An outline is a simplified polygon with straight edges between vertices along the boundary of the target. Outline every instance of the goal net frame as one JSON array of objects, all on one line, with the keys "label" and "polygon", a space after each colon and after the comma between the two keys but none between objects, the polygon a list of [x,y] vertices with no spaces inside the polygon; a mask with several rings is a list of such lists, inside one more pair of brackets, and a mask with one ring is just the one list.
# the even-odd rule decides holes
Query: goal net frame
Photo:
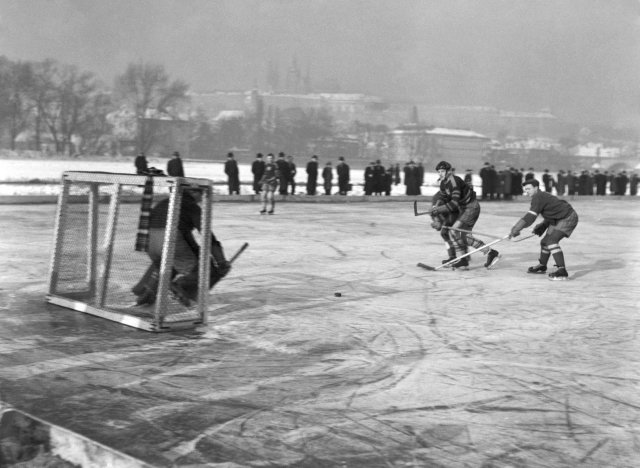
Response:
[{"label": "goal net frame", "polygon": [[[212,181],[208,179],[180,177],[150,176],[102,172],[65,171],[62,175],[55,222],[54,241],[50,265],[47,302],[140,329],[155,332],[164,332],[194,328],[207,323],[208,300],[210,271],[212,204]],[[136,305],[130,285],[111,285],[118,272],[113,262],[116,233],[123,229],[120,214],[124,203],[134,203],[130,211],[141,212],[137,209],[142,200],[142,190],[151,178],[154,192],[159,188],[169,199],[157,293],[154,304],[146,307]],[[178,230],[183,192],[187,189],[196,189],[202,193],[199,244],[197,301],[191,308],[180,303],[170,290],[172,278],[175,274],[174,261],[177,236],[183,235]],[[134,253],[135,241],[126,240],[130,251],[120,255],[138,259],[128,261],[137,268],[146,268],[151,262],[144,251]],[[72,205],[80,205],[78,229],[74,229],[70,211]],[[82,276],[79,287],[65,279],[65,269]],[[127,296],[116,307],[107,297],[116,287],[121,297]],[[80,260],[75,265],[73,257],[65,258],[70,247],[78,251]],[[136,236],[139,217],[135,217],[134,226],[128,226],[127,236]],[[130,303],[125,307],[121,303],[127,299]]]}]

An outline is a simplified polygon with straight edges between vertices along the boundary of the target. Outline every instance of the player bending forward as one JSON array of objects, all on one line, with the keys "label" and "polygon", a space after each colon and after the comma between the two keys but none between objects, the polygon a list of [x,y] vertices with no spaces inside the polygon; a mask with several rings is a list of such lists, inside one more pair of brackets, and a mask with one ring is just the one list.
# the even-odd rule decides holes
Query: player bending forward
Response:
[{"label": "player bending forward", "polygon": [[558,270],[548,275],[550,280],[566,280],[568,275],[565,265],[564,255],[559,243],[564,237],[570,237],[578,223],[578,215],[569,203],[539,189],[539,182],[534,179],[528,179],[522,184],[526,196],[531,196],[531,203],[529,211],[511,228],[510,237],[515,237],[519,235],[521,230],[531,225],[540,214],[543,218],[543,222],[535,226],[533,230],[534,234],[541,236],[546,232],[540,243],[541,247],[539,261],[537,265],[528,268],[528,273],[537,274],[546,274],[549,257],[552,255]]},{"label": "player bending forward", "polygon": [[[475,250],[483,247],[485,243],[469,234],[464,232],[445,228],[450,227],[471,231],[479,217],[481,209],[472,187],[453,173],[451,164],[442,160],[435,168],[440,177],[440,189],[433,198],[434,202],[431,213],[433,221],[431,226],[440,232],[448,247],[449,258],[442,263],[446,263],[467,253],[467,247],[472,246]],[[490,268],[500,260],[500,253],[488,247],[480,251],[487,256],[484,267]],[[469,258],[465,257],[450,265],[455,268],[466,268],[469,263]]]}]

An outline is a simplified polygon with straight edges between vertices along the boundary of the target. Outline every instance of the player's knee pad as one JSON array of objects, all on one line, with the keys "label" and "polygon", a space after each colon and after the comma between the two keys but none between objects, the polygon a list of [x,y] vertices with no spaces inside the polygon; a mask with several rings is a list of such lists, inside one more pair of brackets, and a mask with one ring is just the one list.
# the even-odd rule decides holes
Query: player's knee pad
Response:
[{"label": "player's knee pad", "polygon": [[567,236],[562,231],[556,230],[554,230],[550,233],[546,233],[548,234],[544,237],[547,239],[547,245],[553,244],[557,244],[562,239]]}]

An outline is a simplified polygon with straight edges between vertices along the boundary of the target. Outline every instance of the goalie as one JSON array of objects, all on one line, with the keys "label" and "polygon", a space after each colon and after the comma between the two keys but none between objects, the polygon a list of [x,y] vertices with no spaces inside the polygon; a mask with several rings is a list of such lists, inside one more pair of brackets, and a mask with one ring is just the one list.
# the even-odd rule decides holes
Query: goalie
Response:
[{"label": "goalie", "polygon": [[[468,231],[472,230],[480,215],[480,206],[473,188],[453,173],[451,164],[443,160],[435,167],[440,177],[440,190],[435,194],[431,211],[432,222],[431,226],[439,231],[447,246],[449,258],[443,261],[443,265],[465,254],[469,246],[478,249],[486,244],[470,234],[452,229],[446,229],[449,227]],[[488,270],[501,259],[498,251],[488,247],[481,251],[488,256],[484,265]],[[467,256],[450,265],[454,268],[466,268],[470,262]]]},{"label": "goalie", "polygon": [[[197,298],[198,280],[198,261],[200,248],[193,235],[194,228],[200,231],[201,223],[201,209],[199,205],[202,199],[202,191],[195,189],[187,189],[182,193],[179,223],[174,252],[174,263],[170,289],[184,305],[188,306]],[[141,280],[132,290],[137,296],[136,305],[152,305],[156,298],[159,280],[159,276],[169,205],[169,199],[165,199],[157,203],[151,210],[149,218],[148,241],[146,250],[152,262]],[[212,232],[211,241],[210,289],[230,271],[230,263],[226,260],[222,246]]]}]

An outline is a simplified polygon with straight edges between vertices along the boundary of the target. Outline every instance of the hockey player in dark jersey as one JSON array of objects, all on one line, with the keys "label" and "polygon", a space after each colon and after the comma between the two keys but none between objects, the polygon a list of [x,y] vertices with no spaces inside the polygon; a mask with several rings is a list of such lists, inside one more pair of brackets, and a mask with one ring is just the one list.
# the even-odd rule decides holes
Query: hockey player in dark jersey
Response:
[{"label": "hockey player in dark jersey", "polygon": [[[467,253],[467,248],[470,246],[476,249],[482,248],[485,244],[468,233],[446,228],[451,227],[467,231],[472,230],[480,215],[480,205],[477,200],[473,188],[453,173],[451,164],[442,160],[436,167],[440,177],[440,190],[433,198],[433,204],[431,213],[433,221],[432,227],[440,232],[448,247],[449,258],[442,263],[448,262]],[[500,258],[499,252],[488,247],[482,251],[487,257],[484,267],[490,268],[498,262]],[[455,268],[466,268],[469,263],[469,257],[464,257],[451,265]]]},{"label": "hockey player in dark jersey", "polygon": [[541,249],[538,264],[528,268],[528,273],[537,274],[546,274],[548,260],[552,255],[558,270],[548,275],[550,280],[568,280],[568,274],[566,269],[564,255],[559,243],[564,237],[570,237],[578,223],[578,215],[569,203],[547,192],[541,191],[539,182],[535,179],[528,179],[522,184],[526,195],[531,197],[531,203],[529,211],[511,228],[510,237],[515,237],[519,235],[521,230],[531,225],[540,214],[543,218],[543,222],[534,227],[533,233],[539,236],[545,234],[540,243]]}]

